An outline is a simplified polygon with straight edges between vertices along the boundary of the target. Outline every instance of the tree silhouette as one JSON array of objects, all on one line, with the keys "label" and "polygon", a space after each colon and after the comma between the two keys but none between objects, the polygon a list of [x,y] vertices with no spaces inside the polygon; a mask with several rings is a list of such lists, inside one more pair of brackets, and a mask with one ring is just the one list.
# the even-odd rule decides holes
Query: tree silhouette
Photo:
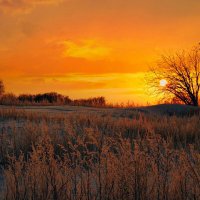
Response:
[{"label": "tree silhouette", "polygon": [[[147,77],[147,82],[151,89],[153,87],[152,93],[157,95],[163,94],[165,100],[175,99],[179,102],[189,105],[198,106],[199,95],[200,85],[200,45],[193,47],[191,51],[182,51],[181,53],[177,53],[173,55],[163,55],[160,60],[155,67],[151,67]],[[166,84],[161,86],[159,83],[162,80],[166,81]]]}]

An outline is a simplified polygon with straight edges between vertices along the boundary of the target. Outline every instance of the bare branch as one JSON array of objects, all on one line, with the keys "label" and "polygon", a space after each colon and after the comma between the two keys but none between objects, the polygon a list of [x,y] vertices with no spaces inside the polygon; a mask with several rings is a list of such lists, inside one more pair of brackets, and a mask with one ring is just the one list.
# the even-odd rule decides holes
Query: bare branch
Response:
[{"label": "bare branch", "polygon": [[[181,102],[188,105],[198,106],[199,97],[200,83],[200,46],[195,46],[192,50],[187,52],[185,51],[179,52],[174,55],[163,55],[155,67],[151,67],[147,77],[147,83],[153,94],[154,95],[159,95],[166,96],[170,95],[171,99],[176,98]],[[167,85],[162,88],[159,84],[160,80],[164,80],[163,79],[167,81]]]}]

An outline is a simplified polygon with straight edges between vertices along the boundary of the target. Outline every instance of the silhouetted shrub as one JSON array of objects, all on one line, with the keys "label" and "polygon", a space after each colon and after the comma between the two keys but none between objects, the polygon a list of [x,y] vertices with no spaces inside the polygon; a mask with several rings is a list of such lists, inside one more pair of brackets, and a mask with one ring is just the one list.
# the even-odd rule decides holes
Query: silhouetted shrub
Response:
[{"label": "silhouetted shrub", "polygon": [[4,84],[2,80],[0,80],[0,96],[2,96],[4,94],[5,90]]},{"label": "silhouetted shrub", "polygon": [[93,97],[95,98],[83,99],[77,99],[73,101],[73,105],[80,106],[89,106],[100,107],[104,107],[106,105],[106,101],[104,97]]},{"label": "silhouetted shrub", "polygon": [[65,96],[64,99],[64,104],[67,105],[71,104],[72,100],[67,96]]},{"label": "silhouetted shrub", "polygon": [[7,94],[2,95],[0,99],[0,104],[5,105],[14,105],[18,104],[18,99],[15,95],[11,93],[7,93]]},{"label": "silhouetted shrub", "polygon": [[[67,96],[62,95],[55,92],[49,92],[51,93],[35,94],[22,94],[17,97],[15,95],[11,94],[6,94],[1,102],[1,104],[10,105],[14,105],[18,104],[19,105],[63,105],[82,106],[101,107],[105,107],[106,105],[106,101],[104,97],[96,97],[85,99],[78,99],[72,100]],[[8,98],[13,99],[9,101]]]},{"label": "silhouetted shrub", "polygon": [[39,103],[41,102],[56,103],[64,103],[64,96],[60,94],[53,92],[50,93],[38,94],[37,94],[34,99],[34,101]]},{"label": "silhouetted shrub", "polygon": [[34,103],[35,101],[35,95],[27,94],[22,94],[18,96],[18,100],[23,103],[26,102]]},{"label": "silhouetted shrub", "polygon": [[18,99],[20,103],[31,104],[42,104],[40,103],[47,104],[59,104],[63,105],[65,104],[69,104],[71,103],[71,99],[67,96],[64,96],[55,92],[50,92],[52,93],[36,94],[37,95],[25,94],[19,95]]}]

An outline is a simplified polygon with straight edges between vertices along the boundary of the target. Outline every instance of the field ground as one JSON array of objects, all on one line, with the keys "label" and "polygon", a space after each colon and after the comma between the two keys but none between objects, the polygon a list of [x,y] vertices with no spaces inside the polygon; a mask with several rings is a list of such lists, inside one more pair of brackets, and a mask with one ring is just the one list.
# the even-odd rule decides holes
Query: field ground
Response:
[{"label": "field ground", "polygon": [[100,108],[69,106],[0,106],[0,198],[7,200],[13,199],[50,199],[69,200],[118,199],[130,200],[134,199],[149,200],[175,199],[180,200],[200,199],[200,121],[199,108],[181,105],[158,105],[154,106],[129,108]]},{"label": "field ground", "polygon": [[130,108],[97,108],[93,107],[75,106],[11,106],[6,106],[0,105],[0,109],[14,109],[19,110],[39,112],[58,113],[96,113],[96,114],[100,113],[114,114],[118,114],[126,112],[139,112],[153,114],[160,114],[175,115],[179,115],[184,114],[182,115],[196,113],[200,111],[200,108],[195,107],[191,106],[181,105],[165,104],[161,104],[159,105],[149,106]]}]

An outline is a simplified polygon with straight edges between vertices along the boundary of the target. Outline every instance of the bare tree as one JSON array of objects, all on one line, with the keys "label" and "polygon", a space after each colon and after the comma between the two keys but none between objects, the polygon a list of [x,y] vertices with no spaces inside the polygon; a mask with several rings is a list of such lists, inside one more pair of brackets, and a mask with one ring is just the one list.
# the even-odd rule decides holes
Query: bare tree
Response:
[{"label": "bare tree", "polygon": [[[188,51],[182,51],[181,53],[177,53],[171,56],[167,55],[162,56],[160,60],[155,67],[150,68],[150,73],[148,73],[147,80],[148,86],[150,86],[152,93],[158,95],[162,94],[163,97],[168,100],[172,99],[188,105],[198,106],[199,95],[200,85],[200,46],[195,46],[192,50]],[[162,82],[164,84],[158,84]]]},{"label": "bare tree", "polygon": [[2,80],[0,80],[0,96],[2,96],[4,94],[5,90],[4,84]]}]

